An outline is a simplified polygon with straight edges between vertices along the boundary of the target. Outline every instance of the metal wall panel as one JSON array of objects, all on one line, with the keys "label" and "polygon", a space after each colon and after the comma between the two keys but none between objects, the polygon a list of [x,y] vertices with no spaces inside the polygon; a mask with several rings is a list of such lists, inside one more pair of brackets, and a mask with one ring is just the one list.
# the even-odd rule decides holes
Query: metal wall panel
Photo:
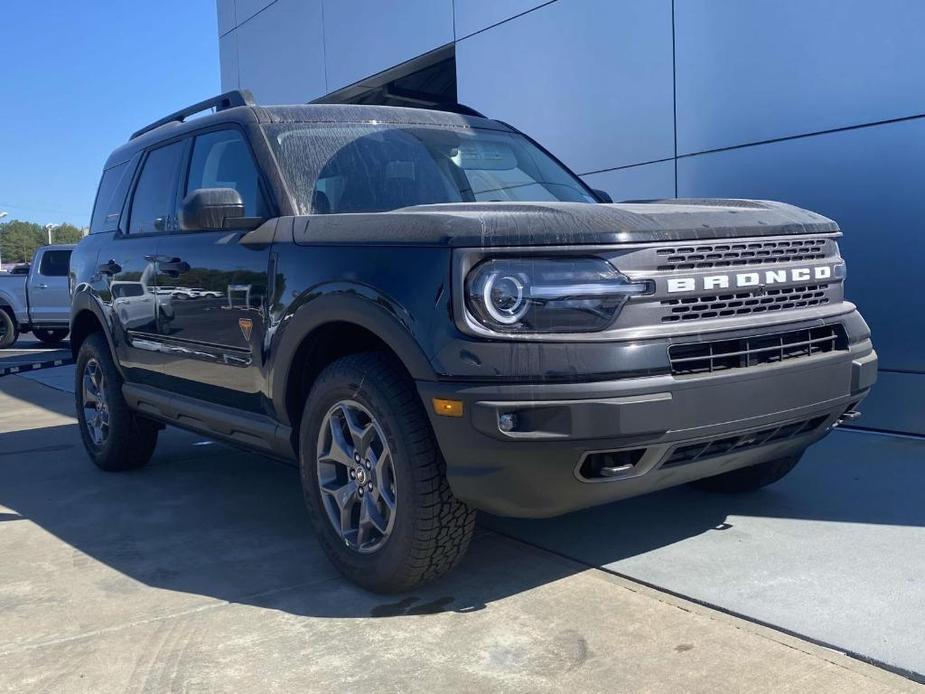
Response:
[{"label": "metal wall panel", "polygon": [[453,15],[452,0],[404,0],[400,3],[384,3],[379,0],[324,0],[324,25],[327,54],[327,79],[329,91],[339,89],[453,41]]},{"label": "metal wall panel", "polygon": [[669,160],[582,176],[585,182],[592,187],[607,191],[615,201],[669,198],[675,197],[675,160]]},{"label": "metal wall panel", "polygon": [[780,199],[816,211],[837,220],[846,235],[840,243],[848,263],[847,297],[858,304],[872,329],[883,368],[925,372],[925,305],[921,288],[922,262],[925,240],[925,118],[913,120],[681,158],[678,162],[678,190],[680,197],[734,197]]},{"label": "metal wall panel", "polygon": [[217,16],[219,37],[223,36],[235,28],[237,24],[235,12],[235,0],[217,0]]},{"label": "metal wall panel", "polygon": [[893,432],[910,433],[925,435],[925,374],[898,373],[881,371],[870,395],[859,407],[863,415],[855,424],[860,427],[870,428]]},{"label": "metal wall panel", "polygon": [[220,68],[221,88],[223,92],[238,88],[238,62],[237,35],[235,31],[224,35],[219,38]]},{"label": "metal wall panel", "polygon": [[560,0],[458,42],[456,50],[459,100],[493,117],[504,119],[538,139],[580,174],[667,158],[674,155],[671,0]]},{"label": "metal wall panel", "polygon": [[786,2],[771,0],[676,0],[678,151],[683,154],[925,113],[925,42],[920,38],[925,21],[925,3],[920,0],[804,0]]},{"label": "metal wall panel", "polygon": [[455,0],[455,26],[456,38],[460,39],[523,13],[549,2],[549,0]]},{"label": "metal wall panel", "polygon": [[266,104],[307,102],[326,93],[324,70],[324,49],[321,0],[278,0],[263,11],[242,24],[235,31],[238,42],[239,87],[252,90],[259,102]]},{"label": "metal wall panel", "polygon": [[236,9],[236,21],[237,25],[241,25],[249,19],[269,6],[273,4],[275,0],[234,0]]}]

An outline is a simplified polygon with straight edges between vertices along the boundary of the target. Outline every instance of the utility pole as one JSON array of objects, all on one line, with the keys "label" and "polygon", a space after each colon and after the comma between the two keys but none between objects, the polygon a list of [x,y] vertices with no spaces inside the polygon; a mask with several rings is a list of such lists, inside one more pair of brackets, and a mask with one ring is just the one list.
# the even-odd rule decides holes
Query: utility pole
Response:
[{"label": "utility pole", "polygon": [[47,233],[48,245],[52,245],[53,241],[52,240],[52,231],[57,228],[61,226],[60,224],[46,224],[44,227]]}]

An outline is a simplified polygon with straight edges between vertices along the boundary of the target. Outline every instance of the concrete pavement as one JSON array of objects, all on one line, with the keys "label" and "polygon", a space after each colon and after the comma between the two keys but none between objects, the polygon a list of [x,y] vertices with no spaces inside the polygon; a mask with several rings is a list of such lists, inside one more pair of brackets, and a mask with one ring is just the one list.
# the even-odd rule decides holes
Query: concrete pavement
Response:
[{"label": "concrete pavement", "polygon": [[912,682],[832,651],[665,594],[482,528],[465,563],[450,578],[409,595],[382,598],[356,589],[333,572],[308,529],[295,470],[182,432],[167,430],[151,466],[124,474],[102,474],[85,459],[73,420],[71,395],[13,375],[0,380],[0,659],[0,692],[226,691],[672,691],[919,691]]},{"label": "concrete pavement", "polygon": [[492,519],[488,525],[501,532],[580,561],[758,620],[907,672],[925,681],[925,516],[925,440],[841,430],[810,449],[798,467],[780,483],[754,494],[735,496],[715,495],[683,487],[554,519],[538,521]]}]

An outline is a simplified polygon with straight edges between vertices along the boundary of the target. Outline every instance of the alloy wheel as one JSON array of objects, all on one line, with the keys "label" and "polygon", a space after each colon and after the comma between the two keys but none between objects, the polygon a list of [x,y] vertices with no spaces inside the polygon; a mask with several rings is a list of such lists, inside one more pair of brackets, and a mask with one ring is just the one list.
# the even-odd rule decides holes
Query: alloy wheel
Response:
[{"label": "alloy wheel", "polygon": [[317,476],[324,508],[333,528],[348,547],[362,553],[375,552],[383,546],[392,531],[396,515],[397,488],[391,451],[381,427],[369,410],[356,401],[344,400],[333,405],[322,420],[317,447]]},{"label": "alloy wheel", "polygon": [[82,381],[82,399],[86,429],[93,443],[97,446],[103,445],[109,436],[110,428],[110,413],[104,390],[104,374],[99,363],[96,359],[92,358],[85,363]]}]

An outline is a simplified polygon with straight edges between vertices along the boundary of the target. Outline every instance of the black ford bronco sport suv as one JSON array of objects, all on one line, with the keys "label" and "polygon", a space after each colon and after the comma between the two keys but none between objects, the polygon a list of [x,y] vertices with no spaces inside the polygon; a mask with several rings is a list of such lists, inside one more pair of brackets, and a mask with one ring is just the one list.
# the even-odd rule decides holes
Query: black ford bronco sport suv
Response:
[{"label": "black ford bronco sport suv", "polygon": [[854,412],[875,381],[877,360],[866,323],[844,296],[838,225],[825,217],[782,203],[738,200],[672,200],[611,204],[532,140],[509,126],[461,107],[446,111],[351,105],[256,106],[247,92],[231,92],[166,117],[140,131],[108,158],[97,195],[90,234],[73,252],[71,344],[77,360],[76,403],[82,437],[92,461],[105,470],[137,468],[148,462],[164,424],[186,428],[270,457],[297,462],[311,519],[327,555],[347,577],[375,591],[399,591],[440,576],[459,562],[472,535],[476,509],[512,516],[545,517],[685,483],[723,492],[751,491],[778,480],[794,467],[805,449]]}]

